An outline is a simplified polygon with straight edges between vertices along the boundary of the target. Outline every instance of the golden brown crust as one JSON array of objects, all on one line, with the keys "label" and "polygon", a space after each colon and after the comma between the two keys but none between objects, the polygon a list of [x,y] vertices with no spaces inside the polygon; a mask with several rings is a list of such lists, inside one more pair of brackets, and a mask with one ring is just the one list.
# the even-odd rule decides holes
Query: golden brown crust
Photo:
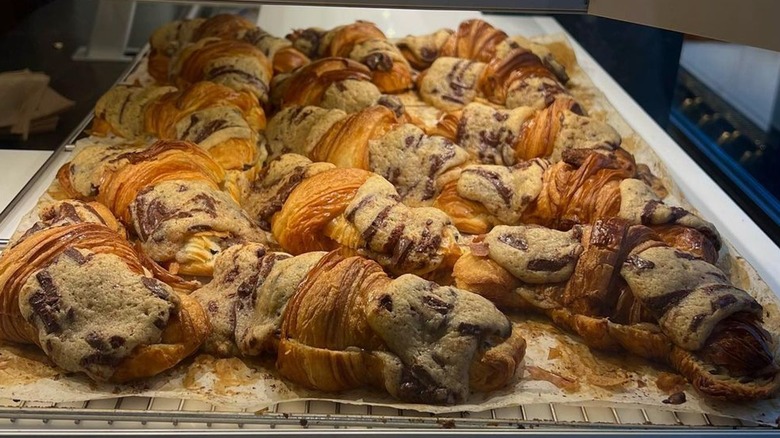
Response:
[{"label": "golden brown crust", "polygon": [[254,95],[262,102],[267,102],[270,79],[273,73],[273,67],[261,50],[249,43],[241,41],[207,38],[184,48],[179,54],[172,67],[172,72],[175,83],[178,87],[183,88],[200,81],[212,81],[224,84],[238,91],[245,91]]},{"label": "golden brown crust", "polygon": [[520,366],[525,354],[526,342],[519,331],[514,329],[509,338],[497,346],[480,352],[473,360],[469,373],[469,386],[471,390],[486,392],[496,390],[506,386],[512,379]]},{"label": "golden brown crust", "polygon": [[457,185],[458,181],[454,180],[447,183],[443,186],[439,194],[434,201],[433,206],[445,212],[452,220],[457,229],[462,232],[472,234],[483,234],[489,231],[497,222],[482,204],[465,198],[458,193]]},{"label": "golden brown crust", "polygon": [[472,19],[461,22],[456,32],[451,35],[441,48],[440,52],[440,56],[444,56],[470,59],[482,62],[488,62],[493,59],[496,51],[496,46],[507,38],[507,34],[482,20],[476,19]]},{"label": "golden brown crust", "polygon": [[[488,391],[503,387],[512,381],[525,353],[525,342],[520,333],[512,330],[504,316],[485,300],[462,291],[438,286],[410,275],[392,281],[375,262],[359,257],[347,257],[333,251],[315,265],[300,284],[284,310],[276,364],[281,374],[294,382],[325,391],[339,391],[369,385],[386,390],[401,400],[451,404],[464,401],[469,390]],[[418,311],[439,324],[434,328],[428,327],[435,322],[421,323]]]},{"label": "golden brown crust", "polygon": [[[769,398],[779,389],[777,367],[769,346],[769,337],[754,317],[760,306],[744,292],[729,285],[718,269],[702,260],[665,245],[649,227],[631,225],[620,219],[609,219],[585,228],[581,235],[584,251],[579,258],[574,272],[565,282],[535,285],[523,283],[491,259],[495,253],[482,248],[483,242],[472,243],[472,254],[463,257],[455,266],[454,275],[457,285],[485,296],[502,306],[518,309],[532,308],[548,316],[555,324],[580,336],[586,345],[602,350],[627,351],[650,360],[668,363],[683,374],[697,389],[708,396],[733,400]],[[519,236],[500,235],[498,239],[521,253],[534,251],[534,243]],[[711,336],[707,333],[717,333],[720,344],[731,350],[717,358],[712,354],[714,346],[701,341]],[[745,330],[718,329],[718,324],[732,324]],[[553,266],[556,262],[551,258],[542,264]],[[686,347],[698,341],[704,347]],[[705,332],[705,327],[716,327],[715,332]]]},{"label": "golden brown crust", "polygon": [[151,185],[165,181],[176,180],[190,180],[203,181],[218,189],[225,176],[224,170],[205,151],[191,143],[166,140],[160,140],[145,150],[125,154],[129,163],[111,174],[101,187],[97,200],[105,205],[126,223],[131,223],[130,211],[129,207],[141,190]]},{"label": "golden brown crust", "polygon": [[365,65],[346,58],[328,57],[315,61],[296,70],[280,82],[275,83],[274,96],[279,95],[280,102],[273,102],[281,108],[286,108],[292,106],[298,106],[319,105],[326,90],[335,83],[347,80],[371,81],[371,72]]},{"label": "golden brown crust", "polygon": [[312,251],[330,250],[336,248],[335,242],[325,235],[324,229],[333,219],[342,214],[361,186],[372,174],[367,171],[359,169],[334,169],[317,174],[301,182],[288,197],[280,211],[273,216],[272,221],[273,234],[281,246],[290,253],[297,254]]},{"label": "golden brown crust", "polygon": [[180,294],[179,298],[180,304],[177,312],[172,315],[167,326],[163,332],[161,342],[157,344],[141,346],[133,351],[129,357],[120,363],[110,380],[117,383],[122,383],[143,378],[154,376],[174,366],[197,351],[206,339],[211,329],[209,322],[203,309],[199,303],[188,295]]},{"label": "golden brown crust", "polygon": [[397,118],[391,110],[383,106],[373,106],[335,122],[320,139],[309,155],[315,161],[330,162],[339,167],[370,170],[368,141],[379,138],[397,124]]},{"label": "golden brown crust", "polygon": [[524,124],[522,129],[522,133],[515,144],[515,155],[517,160],[528,160],[539,157],[546,157],[552,154],[555,144],[555,140],[562,126],[562,122],[561,111],[568,110],[574,105],[573,101],[565,99],[557,99],[552,105],[544,109]]},{"label": "golden brown crust", "polygon": [[405,91],[412,86],[411,67],[396,46],[389,42],[383,32],[372,23],[360,20],[354,23],[337,27],[329,31],[314,28],[295,31],[287,37],[293,41],[294,46],[310,56],[321,57],[325,56],[349,58],[364,64],[370,69],[372,81],[383,93],[397,93]]},{"label": "golden brown crust", "polygon": [[706,365],[696,358],[694,354],[678,347],[673,347],[669,359],[673,367],[689,380],[696,389],[710,397],[732,401],[748,401],[772,398],[780,391],[780,373],[775,373],[769,378],[748,379],[744,382],[735,378],[725,378],[721,375],[711,373]]},{"label": "golden brown crust", "polygon": [[265,113],[253,96],[247,93],[236,91],[226,86],[210,82],[198,82],[187,88],[169,93],[152,102],[144,114],[144,124],[146,131],[164,139],[175,138],[175,126],[178,121],[200,110],[216,106],[233,106],[239,109],[250,127],[257,131],[264,129],[266,124]]},{"label": "golden brown crust", "polygon": [[[522,283],[494,261],[485,256],[477,256],[472,251],[462,256],[454,265],[453,272],[456,287],[476,293],[488,299],[500,308],[518,310],[532,308],[529,303],[518,294],[514,292]],[[481,245],[476,243],[471,246]]]}]

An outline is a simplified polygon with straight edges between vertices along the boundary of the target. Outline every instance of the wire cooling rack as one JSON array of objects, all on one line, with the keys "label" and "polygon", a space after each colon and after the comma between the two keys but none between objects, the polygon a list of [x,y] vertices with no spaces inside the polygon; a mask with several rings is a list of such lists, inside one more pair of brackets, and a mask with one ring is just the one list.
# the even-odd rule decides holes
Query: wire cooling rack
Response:
[{"label": "wire cooling rack", "polygon": [[0,428],[23,430],[115,430],[161,429],[183,431],[203,428],[215,432],[234,430],[316,430],[370,428],[403,430],[416,429],[452,429],[470,430],[479,429],[502,430],[506,429],[635,430],[673,430],[678,429],[708,431],[732,429],[772,430],[766,425],[712,415],[663,410],[620,407],[592,407],[564,404],[533,404],[476,412],[436,415],[415,411],[367,405],[359,405],[322,401],[299,401],[279,403],[268,409],[256,412],[226,408],[199,401],[148,397],[126,397],[69,403],[38,403],[0,399]]}]

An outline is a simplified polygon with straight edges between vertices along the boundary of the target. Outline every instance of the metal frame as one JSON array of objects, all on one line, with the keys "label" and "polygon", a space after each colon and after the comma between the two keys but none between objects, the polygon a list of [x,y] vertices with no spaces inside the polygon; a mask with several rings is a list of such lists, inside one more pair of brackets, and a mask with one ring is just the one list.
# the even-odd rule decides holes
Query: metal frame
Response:
[{"label": "metal frame", "polygon": [[144,1],[193,4],[191,3],[218,5],[255,5],[259,4],[324,6],[333,7],[394,8],[425,9],[474,10],[496,12],[537,13],[587,13],[589,0],[491,0],[487,1],[475,0],[374,0],[370,1],[362,0],[265,0],[261,2],[256,0],[134,0],[132,1]]},{"label": "metal frame", "polygon": [[443,429],[488,429],[492,431],[527,429],[566,431],[600,430],[605,431],[649,431],[662,432],[674,430],[697,431],[707,433],[737,428],[754,431],[768,431],[773,429],[766,425],[707,415],[639,408],[634,408],[630,419],[620,415],[621,407],[603,408],[556,404],[552,403],[522,406],[480,412],[436,415],[368,405],[351,405],[335,402],[313,401],[284,402],[271,406],[268,410],[257,412],[242,410],[217,410],[216,406],[200,402],[149,397],[129,397],[72,403],[52,404],[0,401],[0,419],[6,419],[14,426],[20,429],[80,427],[85,422],[91,422],[90,427],[103,426],[115,430],[126,430],[140,427],[191,430],[199,425],[215,432],[230,428],[247,429],[289,427],[296,429],[324,428]]}]

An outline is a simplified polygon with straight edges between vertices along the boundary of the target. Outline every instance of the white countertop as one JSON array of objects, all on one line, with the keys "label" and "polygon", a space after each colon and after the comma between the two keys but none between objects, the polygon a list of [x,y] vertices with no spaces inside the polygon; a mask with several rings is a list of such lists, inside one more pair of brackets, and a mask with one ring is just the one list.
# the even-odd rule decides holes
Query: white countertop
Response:
[{"label": "white countertop", "polygon": [[[776,293],[780,293],[780,250],[704,171],[685,153],[593,59],[585,50],[570,37],[580,65],[634,130],[654,148],[689,201],[708,220],[714,223],[723,236],[748,260]],[[481,17],[510,34],[536,35],[541,34],[566,33],[553,18],[503,15],[483,15],[472,11],[429,11],[262,5],[258,24],[273,34],[284,35],[296,28],[303,28],[315,23],[320,27],[327,28],[361,19],[375,22],[390,37],[427,33],[442,27],[450,27],[468,18]],[[0,151],[0,206],[4,207],[27,181],[26,175],[32,175],[51,152],[27,151]],[[69,153],[64,153],[56,159],[24,199],[0,225],[0,238],[9,238],[25,213],[30,210],[54,177],[59,166],[67,161]]]}]

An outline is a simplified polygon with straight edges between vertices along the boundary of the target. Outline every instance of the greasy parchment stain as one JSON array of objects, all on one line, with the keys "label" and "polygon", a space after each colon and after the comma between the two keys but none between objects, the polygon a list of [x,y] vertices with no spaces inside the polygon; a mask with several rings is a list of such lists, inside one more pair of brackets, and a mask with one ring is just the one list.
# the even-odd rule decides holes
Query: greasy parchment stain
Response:
[{"label": "greasy parchment stain", "polygon": [[[23,347],[0,344],[0,397],[34,401],[57,402],[78,401],[132,395],[200,400],[220,406],[261,411],[278,402],[301,399],[325,400],[356,404],[369,404],[434,413],[478,411],[530,403],[574,403],[587,406],[607,406],[644,407],[713,414],[773,424],[780,413],[780,399],[737,404],[703,399],[678,375],[669,368],[629,356],[592,351],[580,343],[575,336],[561,331],[544,318],[518,314],[509,316],[526,339],[528,346],[523,368],[519,371],[517,380],[507,387],[487,394],[473,393],[466,404],[455,406],[441,406],[401,403],[387,395],[371,389],[326,394],[306,389],[281,379],[275,370],[273,358],[247,359],[199,355],[156,377],[129,385],[97,384],[83,376],[66,373],[54,367],[40,351],[31,346]],[[663,181],[670,193],[668,200],[691,208],[667,173],[660,159],[647,143],[636,134],[577,64],[573,51],[561,34],[533,39],[549,46],[567,68],[571,79],[568,85],[572,93],[587,109],[590,115],[610,123],[622,135],[624,147],[636,156],[637,162],[647,164]],[[747,290],[764,306],[766,326],[776,335],[780,330],[780,315],[777,298],[747,262],[726,242],[719,262],[737,286]],[[425,105],[413,92],[399,96],[412,114],[432,125],[442,112]],[[663,403],[670,394],[685,392],[686,402],[672,407]],[[144,64],[130,78],[129,82],[148,83]],[[32,212],[19,226],[21,233],[34,223],[36,214]]]}]

